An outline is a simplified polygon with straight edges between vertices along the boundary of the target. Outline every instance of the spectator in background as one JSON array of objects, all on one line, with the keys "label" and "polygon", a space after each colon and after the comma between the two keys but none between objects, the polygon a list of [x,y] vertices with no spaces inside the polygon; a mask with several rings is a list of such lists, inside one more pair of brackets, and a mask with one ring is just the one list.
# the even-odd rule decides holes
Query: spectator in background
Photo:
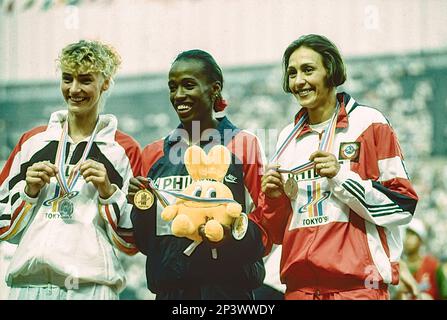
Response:
[{"label": "spectator in background", "polygon": [[425,252],[423,246],[427,239],[427,229],[423,222],[415,217],[413,219],[406,229],[404,243],[404,253],[403,258],[408,267],[409,270],[418,284],[418,288],[422,295],[422,299],[440,299],[438,280],[438,270],[440,266],[439,260],[435,257]]},{"label": "spectator in background", "polygon": [[[246,231],[235,239],[230,231],[218,245],[205,239],[191,252],[186,252],[194,243],[191,239],[175,237],[171,232],[170,223],[162,220],[160,215],[164,205],[158,200],[144,211],[134,205],[132,211],[132,221],[134,226],[137,246],[147,257],[146,267],[148,288],[156,294],[156,299],[197,300],[231,299],[238,300],[253,299],[253,289],[261,285],[265,275],[262,259],[263,251],[262,234],[258,227],[250,218],[259,214],[257,201],[260,190],[263,165],[262,160],[263,156],[257,137],[236,127],[227,117],[217,118],[214,112],[221,111],[227,106],[222,98],[223,79],[222,70],[210,54],[201,50],[190,50],[181,53],[177,56],[170,69],[168,82],[171,103],[181,124],[166,137],[146,146],[142,153],[142,175],[132,179],[129,188],[129,201],[133,204],[136,193],[141,189],[147,188],[149,177],[157,187],[168,191],[173,189],[184,190],[191,182],[183,160],[183,154],[189,145],[198,145],[207,152],[214,145],[221,144],[227,147],[232,154],[232,159],[224,182],[232,192],[235,200],[241,204],[243,212],[247,212],[249,217]],[[213,197],[209,190],[198,190],[201,197]],[[211,250],[219,245],[217,259],[212,258]],[[172,202],[176,199],[165,194],[168,200]]]},{"label": "spectator in background", "polygon": [[130,216],[116,209],[126,202],[126,193],[130,177],[140,170],[140,149],[138,144],[129,136],[117,130],[117,119],[112,115],[101,115],[100,111],[105,102],[105,93],[109,88],[120,62],[120,57],[113,48],[100,42],[82,40],[64,47],[58,59],[61,73],[60,88],[66,103],[66,109],[53,113],[47,126],[34,128],[23,135],[10,156],[0,175],[0,240],[19,244],[7,271],[6,282],[11,287],[9,298],[33,300],[38,299],[117,299],[119,292],[125,287],[125,273],[114,250],[114,246],[130,255],[138,252],[133,244]]},{"label": "spectator in background", "polygon": [[405,261],[401,259],[399,262],[400,269],[399,272],[399,282],[397,286],[390,286],[390,294],[393,300],[404,300],[415,299],[420,297],[420,293],[419,289],[418,284],[411,273]]},{"label": "spectator in background", "polygon": [[298,111],[292,123],[280,133],[275,156],[262,180],[262,190],[259,200],[263,210],[261,223],[269,235],[270,242],[282,245],[281,278],[286,285],[285,299],[389,299],[388,285],[398,283],[399,261],[402,245],[398,226],[410,223],[418,199],[406,173],[401,150],[396,135],[386,119],[378,110],[357,103],[350,95],[344,92],[337,93],[337,86],[342,85],[346,79],[345,65],[336,46],[324,36],[311,34],[303,36],[291,43],[284,53],[283,60],[284,73],[283,88],[286,93],[291,93],[298,101]]}]

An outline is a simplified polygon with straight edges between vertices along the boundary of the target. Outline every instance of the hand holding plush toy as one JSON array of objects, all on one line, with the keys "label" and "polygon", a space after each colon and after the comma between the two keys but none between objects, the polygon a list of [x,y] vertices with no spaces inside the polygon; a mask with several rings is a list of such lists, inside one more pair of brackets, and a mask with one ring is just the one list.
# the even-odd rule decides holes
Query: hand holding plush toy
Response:
[{"label": "hand holding plush toy", "polygon": [[227,186],[222,183],[231,161],[231,155],[229,150],[225,146],[219,145],[215,145],[210,151],[207,156],[199,146],[191,146],[186,150],[184,158],[185,166],[193,181],[183,192],[184,198],[178,198],[175,204],[165,207],[161,214],[162,219],[166,221],[172,221],[171,230],[174,235],[180,237],[185,237],[195,241],[202,241],[202,237],[199,233],[199,226],[204,225],[204,233],[207,239],[213,242],[217,242],[223,239],[224,233],[223,225],[231,228],[234,219],[241,216],[242,207],[234,199],[231,191]]}]

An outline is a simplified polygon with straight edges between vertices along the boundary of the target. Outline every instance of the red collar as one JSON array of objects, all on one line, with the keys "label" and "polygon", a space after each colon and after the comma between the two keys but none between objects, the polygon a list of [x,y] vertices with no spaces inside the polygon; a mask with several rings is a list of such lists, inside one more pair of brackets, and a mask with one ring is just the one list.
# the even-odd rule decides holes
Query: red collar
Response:
[{"label": "red collar", "polygon": [[[340,104],[340,110],[337,119],[337,123],[336,128],[344,128],[348,127],[348,116],[346,110],[346,104],[345,97],[344,93],[337,93],[337,95],[336,96]],[[307,113],[307,109],[305,108],[301,108],[297,114],[295,116],[294,124],[295,124]],[[296,137],[297,138],[311,131],[311,129],[308,122],[306,122],[303,128]]]}]

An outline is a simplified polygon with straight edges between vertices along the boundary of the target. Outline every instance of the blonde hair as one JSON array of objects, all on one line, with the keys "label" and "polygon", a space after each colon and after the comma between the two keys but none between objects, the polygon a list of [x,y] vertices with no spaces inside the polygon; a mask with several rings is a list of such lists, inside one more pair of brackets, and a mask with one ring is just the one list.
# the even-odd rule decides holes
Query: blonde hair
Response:
[{"label": "blonde hair", "polygon": [[81,73],[91,73],[98,72],[103,75],[105,79],[112,79],[121,63],[121,58],[115,49],[111,46],[98,41],[80,40],[79,42],[67,45],[62,50],[57,61],[59,68],[72,72]]}]

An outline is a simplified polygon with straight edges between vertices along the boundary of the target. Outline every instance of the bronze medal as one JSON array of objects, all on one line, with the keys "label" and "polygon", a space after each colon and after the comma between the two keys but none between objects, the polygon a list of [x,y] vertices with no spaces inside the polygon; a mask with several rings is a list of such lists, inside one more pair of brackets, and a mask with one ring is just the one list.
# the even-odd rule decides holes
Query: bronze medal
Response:
[{"label": "bronze medal", "polygon": [[151,192],[146,189],[142,189],[142,190],[137,191],[134,197],[134,204],[138,209],[142,210],[146,210],[152,207],[152,206],[154,202],[154,196]]},{"label": "bronze medal", "polygon": [[286,182],[284,188],[284,190],[289,199],[293,200],[296,198],[298,191],[298,185],[296,181],[292,175]]}]

